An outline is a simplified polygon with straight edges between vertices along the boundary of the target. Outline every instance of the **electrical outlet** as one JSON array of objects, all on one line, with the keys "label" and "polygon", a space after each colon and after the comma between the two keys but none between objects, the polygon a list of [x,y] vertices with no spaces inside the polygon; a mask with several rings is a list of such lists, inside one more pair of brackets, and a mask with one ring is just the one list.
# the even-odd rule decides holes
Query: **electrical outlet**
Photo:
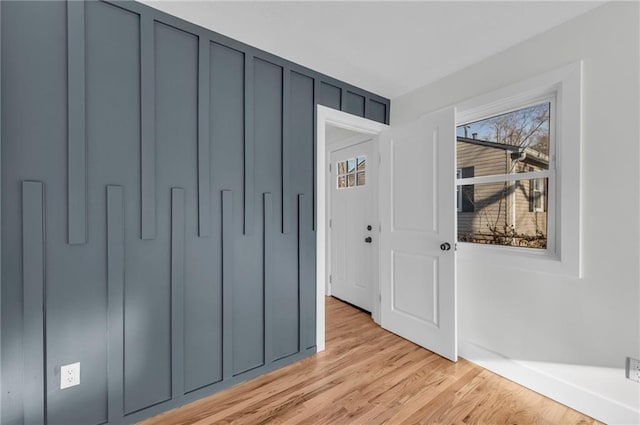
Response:
[{"label": "electrical outlet", "polygon": [[627,357],[626,362],[626,377],[631,380],[640,383],[640,360]]},{"label": "electrical outlet", "polygon": [[61,366],[60,373],[61,374],[60,389],[63,389],[75,386],[80,384],[80,362],[69,364],[70,365]]}]

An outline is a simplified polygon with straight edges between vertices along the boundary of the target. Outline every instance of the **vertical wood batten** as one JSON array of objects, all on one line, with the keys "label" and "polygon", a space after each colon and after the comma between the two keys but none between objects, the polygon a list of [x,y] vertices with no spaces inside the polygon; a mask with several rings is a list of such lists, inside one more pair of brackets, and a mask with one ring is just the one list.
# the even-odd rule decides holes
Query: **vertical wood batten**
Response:
[{"label": "vertical wood batten", "polygon": [[67,122],[68,127],[67,164],[67,193],[68,244],[83,244],[87,242],[87,197],[86,166],[86,145],[85,76],[85,2],[68,0],[67,5]]},{"label": "vertical wood batten", "polygon": [[[1,244],[2,236],[1,226],[2,220],[1,206],[2,194],[2,156],[1,154],[2,140],[1,136],[2,132],[2,124],[0,118],[0,259],[2,258],[2,242]],[[1,64],[2,52],[2,36],[1,38],[2,30],[2,9],[0,6],[0,83],[2,80],[2,68]],[[0,319],[2,316],[2,287],[1,283],[2,269],[2,261],[0,260]],[[3,386],[1,378],[0,380],[0,422],[2,417],[3,395]],[[2,326],[0,326],[0,370],[2,366]],[[0,84],[0,101],[2,98],[1,82]],[[2,117],[2,113],[1,100],[0,103],[0,117]]]},{"label": "vertical wood batten", "polygon": [[263,230],[264,234],[263,239],[263,257],[264,295],[264,360],[265,364],[271,363],[273,359],[273,331],[272,322],[273,316],[272,312],[273,304],[273,242],[273,205],[271,193],[264,193],[263,198]]},{"label": "vertical wood batten", "polygon": [[199,40],[198,69],[198,151],[197,155],[198,167],[198,235],[201,237],[207,237],[211,235],[211,224],[210,163],[210,48],[210,42],[208,38],[200,35]]},{"label": "vertical wood batten", "polygon": [[282,86],[282,148],[281,169],[282,210],[282,234],[290,233],[290,212],[291,200],[290,189],[291,185],[290,178],[290,172],[291,132],[290,106],[291,102],[291,89],[290,78],[291,72],[288,67],[283,67]]},{"label": "vertical wood batten", "polygon": [[363,94],[364,100],[363,113],[363,117],[369,119],[368,112],[369,114],[369,105],[370,99],[368,96],[364,95]]},{"label": "vertical wood batten", "polygon": [[316,227],[316,216],[317,194],[316,170],[317,152],[318,141],[317,140],[317,127],[318,129],[317,111],[320,99],[321,85],[321,80],[317,77],[314,79],[313,102],[313,109],[314,107],[313,116],[313,156],[312,173],[313,189],[312,204],[313,216],[311,225],[314,232]]},{"label": "vertical wood batten", "polygon": [[141,120],[141,239],[154,239],[156,235],[156,169],[155,134],[155,52],[154,29],[154,19],[146,12],[140,16],[140,59]]},{"label": "vertical wood batten", "polygon": [[300,228],[302,229],[299,234],[299,252],[300,284],[300,297],[304,301],[301,305],[301,315],[304,326],[301,341],[302,349],[308,349],[316,346],[315,325],[316,301],[315,268],[315,233],[313,230],[309,231],[309,222],[313,217],[313,211],[310,210],[310,206],[305,196],[301,194],[299,204]]},{"label": "vertical wood batten", "polygon": [[45,389],[44,312],[45,260],[44,195],[44,186],[42,182],[24,181],[22,185],[22,217],[23,259],[22,267],[23,279],[23,339],[24,389],[23,397],[24,419],[25,424],[34,424],[45,423]]},{"label": "vertical wood batten", "polygon": [[233,237],[233,192],[228,190],[222,190],[222,281],[223,303],[223,379],[229,379],[233,377],[233,328],[232,324],[233,318],[233,283],[234,285],[233,272],[234,263],[233,256],[234,246]]},{"label": "vertical wood batten", "polygon": [[254,56],[245,52],[244,74],[244,233],[248,235],[253,234],[254,194],[254,108]]},{"label": "vertical wood batten", "polygon": [[385,103],[384,102],[385,108],[385,123],[388,125],[390,125],[390,109],[391,105],[390,101]]},{"label": "vertical wood batten", "polygon": [[185,274],[185,190],[181,188],[171,188],[171,195],[171,364],[172,398],[176,399],[184,394],[185,389],[184,380],[184,296]]},{"label": "vertical wood batten", "polygon": [[307,230],[303,215],[304,203],[304,194],[298,194],[297,199],[297,218],[298,222],[297,255],[297,271],[298,293],[298,328],[299,332],[298,339],[298,351],[300,352],[305,348],[306,338],[306,330],[308,325],[306,321],[306,315],[304,311],[304,306],[308,297],[305,285],[302,284],[303,276],[302,262],[307,248],[305,243],[304,234]]},{"label": "vertical wood batten", "polygon": [[108,422],[114,422],[120,420],[124,413],[124,295],[125,273],[125,244],[124,239],[125,229],[124,206],[124,190],[122,186],[108,185],[107,190],[107,280],[108,302],[108,386],[107,390],[108,398]]}]

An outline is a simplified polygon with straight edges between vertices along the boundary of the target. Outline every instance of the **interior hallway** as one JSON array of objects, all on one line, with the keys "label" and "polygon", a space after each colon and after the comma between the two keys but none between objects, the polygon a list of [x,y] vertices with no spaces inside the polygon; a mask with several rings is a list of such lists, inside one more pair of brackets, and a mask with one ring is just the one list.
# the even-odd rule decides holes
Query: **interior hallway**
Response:
[{"label": "interior hallway", "polygon": [[374,324],[369,315],[332,297],[326,297],[326,351],[291,365],[238,385],[229,389],[144,421],[141,425],[265,424],[422,424],[553,425],[601,424],[584,415],[462,359],[455,364],[385,330]]}]

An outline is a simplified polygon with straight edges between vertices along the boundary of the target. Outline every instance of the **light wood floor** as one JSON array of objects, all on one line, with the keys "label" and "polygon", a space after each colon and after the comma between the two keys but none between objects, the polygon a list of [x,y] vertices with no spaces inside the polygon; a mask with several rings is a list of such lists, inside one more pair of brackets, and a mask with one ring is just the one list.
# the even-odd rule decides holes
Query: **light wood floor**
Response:
[{"label": "light wood floor", "polygon": [[424,424],[551,425],[599,424],[599,422],[492,373],[463,359],[453,363],[384,330],[373,323],[370,316],[333,298],[327,298],[326,351],[286,367],[238,385],[229,389],[142,422],[146,425],[191,424],[195,425],[224,424]]}]

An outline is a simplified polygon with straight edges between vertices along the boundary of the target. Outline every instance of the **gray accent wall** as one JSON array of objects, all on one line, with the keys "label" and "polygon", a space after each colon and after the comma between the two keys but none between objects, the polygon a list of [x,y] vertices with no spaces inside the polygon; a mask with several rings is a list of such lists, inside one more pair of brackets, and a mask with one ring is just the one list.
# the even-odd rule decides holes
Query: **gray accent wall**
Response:
[{"label": "gray accent wall", "polygon": [[[317,103],[382,122],[388,122],[390,101],[135,2],[71,1],[1,2],[1,269],[0,424],[5,425],[87,425],[131,423],[194,400],[315,353],[315,111]],[[60,391],[60,366],[81,362],[80,385]]]}]

